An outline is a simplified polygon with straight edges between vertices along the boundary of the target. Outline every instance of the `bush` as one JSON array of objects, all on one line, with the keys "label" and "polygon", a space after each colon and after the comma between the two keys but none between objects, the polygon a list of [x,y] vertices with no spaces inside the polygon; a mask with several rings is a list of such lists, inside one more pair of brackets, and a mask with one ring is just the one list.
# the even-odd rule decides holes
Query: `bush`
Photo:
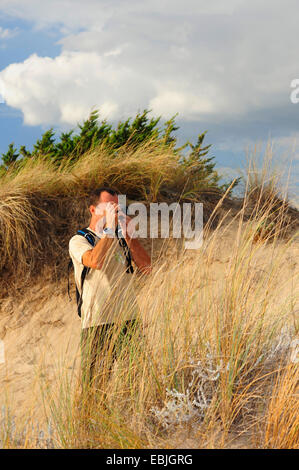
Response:
[{"label": "bush", "polygon": [[[0,177],[9,169],[20,170],[28,160],[44,157],[58,167],[66,162],[75,163],[87,152],[103,146],[113,159],[119,154],[120,149],[125,147],[132,152],[150,141],[162,149],[169,149],[175,154],[180,155],[180,162],[188,175],[192,173],[192,178],[197,174],[201,189],[209,180],[209,186],[217,187],[220,178],[215,170],[214,157],[207,157],[211,145],[205,146],[203,142],[206,132],[199,134],[196,146],[188,141],[180,147],[176,149],[177,139],[173,134],[178,128],[175,123],[176,115],[166,122],[162,128],[158,126],[161,117],[149,119],[148,114],[151,110],[144,110],[142,114],[138,112],[134,119],[128,118],[125,122],[120,121],[115,129],[105,120],[99,121],[99,110],[91,111],[90,117],[78,126],[80,132],[75,135],[74,130],[61,134],[59,138],[56,137],[53,128],[48,129],[35,144],[32,151],[27,150],[25,146],[21,146],[18,152],[11,143],[6,154],[2,154],[4,163],[0,166]],[[181,151],[189,147],[191,151],[188,156],[182,155]],[[226,190],[232,182],[219,187],[222,190]],[[231,189],[239,183],[236,179]]]}]

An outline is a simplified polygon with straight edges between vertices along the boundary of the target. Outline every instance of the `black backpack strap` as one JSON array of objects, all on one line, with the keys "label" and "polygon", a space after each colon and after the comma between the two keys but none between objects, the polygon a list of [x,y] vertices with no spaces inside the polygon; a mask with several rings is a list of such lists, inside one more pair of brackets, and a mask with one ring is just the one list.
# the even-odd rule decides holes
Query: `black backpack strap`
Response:
[{"label": "black backpack strap", "polygon": [[134,271],[134,269],[132,263],[132,259],[130,250],[120,228],[118,227],[116,227],[115,233],[118,239],[119,243],[123,250],[126,258],[127,266],[126,272],[129,273],[133,273]]},{"label": "black backpack strap", "polygon": [[[83,290],[83,285],[87,274],[89,273],[90,269],[89,267],[84,266],[82,271],[81,274],[81,284],[80,286],[81,290],[81,294],[79,291],[76,284],[76,294],[77,308],[79,317],[81,317],[81,310],[83,299],[82,300]],[[77,231],[77,235],[80,235],[85,237],[92,247],[94,247],[96,242],[95,239],[94,234],[87,229],[81,229]],[[69,270],[72,265],[72,260],[70,260],[68,267],[68,295],[69,293]]]},{"label": "black backpack strap", "polygon": [[93,233],[87,229],[84,228],[77,231],[77,234],[85,237],[90,244],[94,247],[95,245],[95,238]]},{"label": "black backpack strap", "polygon": [[118,238],[120,246],[121,246],[124,252],[126,259],[127,267],[126,272],[128,273],[132,273],[134,272],[134,268],[133,268],[131,255],[130,250],[124,238]]},{"label": "black backpack strap", "polygon": [[86,276],[90,270],[91,269],[85,266],[84,267],[81,274],[81,294],[79,291],[76,285],[76,292],[77,308],[79,317],[81,318],[81,310],[83,299],[82,297],[83,293],[83,286]]},{"label": "black backpack strap", "polygon": [[[130,250],[125,239],[118,233],[118,228],[116,228],[116,235],[118,239],[119,243],[123,250],[126,258],[127,266],[126,273],[133,273],[134,271]],[[81,310],[83,299],[82,300],[83,290],[83,285],[86,277],[90,270],[89,267],[84,266],[81,275],[81,294],[79,291],[76,284],[76,295],[78,314],[81,318]],[[81,229],[77,231],[77,234],[85,237],[90,244],[94,247],[96,242],[95,241],[94,234],[87,229]],[[72,266],[72,259],[68,266],[68,294],[70,299],[69,288],[69,270]]]}]

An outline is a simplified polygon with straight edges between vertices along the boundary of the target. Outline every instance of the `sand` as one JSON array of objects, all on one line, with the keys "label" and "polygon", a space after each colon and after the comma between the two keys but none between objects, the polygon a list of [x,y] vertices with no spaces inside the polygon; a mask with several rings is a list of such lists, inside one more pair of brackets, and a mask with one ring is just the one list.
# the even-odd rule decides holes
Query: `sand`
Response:
[{"label": "sand", "polygon": [[[72,302],[68,299],[66,291],[66,281],[61,282],[58,286],[56,282],[39,282],[25,290],[23,296],[4,298],[0,302],[0,359],[1,405],[9,406],[14,414],[18,419],[30,416],[42,424],[45,420],[41,388],[49,384],[55,387],[55,376],[61,368],[70,376],[74,376],[74,383],[79,370],[80,358],[79,342],[80,334],[80,320],[76,311],[75,294],[72,288]],[[298,273],[299,251],[299,241],[291,244],[285,253],[281,265],[278,301],[285,298],[293,292],[296,287],[290,280]],[[236,236],[236,225],[233,225],[223,237],[221,245],[211,260],[212,282],[224,276],[228,265],[232,244]],[[256,276],[263,270],[266,257],[270,256],[271,248],[261,244],[255,259]],[[293,309],[298,313],[298,304]],[[284,242],[280,242],[282,247]]]}]

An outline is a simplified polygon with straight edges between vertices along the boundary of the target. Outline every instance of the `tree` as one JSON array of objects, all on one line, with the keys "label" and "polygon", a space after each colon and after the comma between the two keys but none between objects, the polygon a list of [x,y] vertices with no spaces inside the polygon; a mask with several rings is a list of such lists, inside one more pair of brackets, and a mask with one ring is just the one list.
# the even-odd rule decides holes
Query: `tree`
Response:
[{"label": "tree", "polygon": [[55,160],[59,161],[59,162],[71,155],[73,152],[75,147],[75,143],[73,137],[72,139],[73,130],[70,131],[66,133],[61,133],[60,138],[60,142],[58,142],[55,146]]},{"label": "tree", "polygon": [[[197,143],[193,144],[188,141],[180,147],[176,149],[177,139],[174,134],[179,128],[174,121],[178,113],[164,123],[164,127],[158,127],[162,116],[149,118],[150,110],[144,109],[142,113],[138,112],[134,120],[130,117],[124,121],[119,121],[115,129],[105,119],[99,122],[99,110],[92,111],[89,116],[82,124],[78,124],[79,133],[75,134],[73,130],[61,134],[60,138],[56,141],[53,127],[46,131],[36,143],[32,152],[28,151],[25,146],[21,146],[19,152],[22,158],[18,159],[19,156],[13,144],[10,144],[7,153],[3,155],[3,161],[2,170],[7,168],[17,160],[20,165],[28,159],[38,156],[49,158],[58,165],[65,160],[76,161],[86,152],[102,144],[111,154],[111,158],[118,156],[118,149],[126,145],[133,150],[151,140],[162,147],[168,147],[180,157],[180,163],[193,180],[200,186],[208,181],[210,186],[225,190],[230,186],[231,182],[219,187],[220,177],[215,169],[214,156],[208,156],[211,145],[203,145],[207,130],[198,135]],[[181,156],[181,151],[189,146],[191,150],[187,156]],[[239,183],[238,178],[231,189]]]},{"label": "tree", "polygon": [[5,168],[9,168],[12,164],[14,164],[19,156],[19,153],[17,153],[17,149],[14,148],[14,142],[9,144],[8,150],[6,154],[2,154],[2,160]]},{"label": "tree", "polygon": [[42,155],[55,156],[55,133],[52,127],[51,129],[47,130],[42,136],[40,140],[37,140],[36,144],[34,145],[34,149],[32,153],[33,157],[34,156]]}]

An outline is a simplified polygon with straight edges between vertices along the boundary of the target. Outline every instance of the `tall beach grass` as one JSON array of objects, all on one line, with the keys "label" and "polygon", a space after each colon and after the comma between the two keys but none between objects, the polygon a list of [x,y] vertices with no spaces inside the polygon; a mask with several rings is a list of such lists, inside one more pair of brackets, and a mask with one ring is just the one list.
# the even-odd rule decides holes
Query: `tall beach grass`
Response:
[{"label": "tall beach grass", "polygon": [[[62,448],[171,448],[189,446],[208,448],[237,446],[279,448],[299,448],[298,415],[298,365],[296,357],[291,351],[298,338],[298,289],[289,287],[298,285],[298,269],[284,271],[288,254],[297,241],[297,231],[284,238],[293,220],[287,218],[287,203],[280,199],[275,186],[264,194],[262,180],[254,179],[249,182],[239,211],[224,212],[214,228],[212,220],[222,203],[221,194],[217,194],[204,229],[204,242],[201,248],[191,253],[180,245],[172,258],[159,257],[155,260],[152,274],[141,281],[138,296],[140,311],[138,325],[130,340],[123,345],[115,362],[111,362],[111,351],[120,331],[116,328],[112,339],[104,345],[106,352],[101,359],[93,385],[82,389],[79,351],[70,372],[63,362],[57,363],[55,380],[48,381],[46,367],[41,365],[39,373],[45,423],[51,423],[51,435],[48,441],[41,441],[41,445]],[[169,185],[183,195],[190,180],[183,180],[179,169],[168,155],[160,155],[156,162],[139,166],[138,155],[131,155],[111,165],[102,160],[101,174],[90,153],[74,168],[62,168],[56,173],[50,168],[43,168],[44,162],[30,165],[19,175],[7,177],[1,191],[12,198],[10,203],[3,203],[1,210],[9,245],[11,231],[19,230],[22,234],[21,245],[10,250],[2,245],[6,260],[24,254],[24,266],[30,265],[30,243],[38,233],[31,233],[34,217],[39,217],[28,201],[30,190],[36,194],[47,194],[47,198],[76,197],[76,188],[82,198],[92,183],[116,185],[120,191],[134,197],[151,201],[163,196],[162,185]],[[37,442],[29,432],[25,440],[13,438],[20,434],[12,428],[7,417],[4,421],[5,439],[0,436],[4,447],[35,447]],[[57,220],[57,213],[45,221],[48,227]],[[123,318],[130,316],[130,305],[124,305]],[[218,193],[206,185],[205,192]],[[36,169],[36,178],[29,185]],[[18,194],[27,196],[18,201]],[[9,217],[10,212],[21,217]],[[38,236],[34,247],[38,247]],[[70,215],[71,225],[75,223]]]}]

